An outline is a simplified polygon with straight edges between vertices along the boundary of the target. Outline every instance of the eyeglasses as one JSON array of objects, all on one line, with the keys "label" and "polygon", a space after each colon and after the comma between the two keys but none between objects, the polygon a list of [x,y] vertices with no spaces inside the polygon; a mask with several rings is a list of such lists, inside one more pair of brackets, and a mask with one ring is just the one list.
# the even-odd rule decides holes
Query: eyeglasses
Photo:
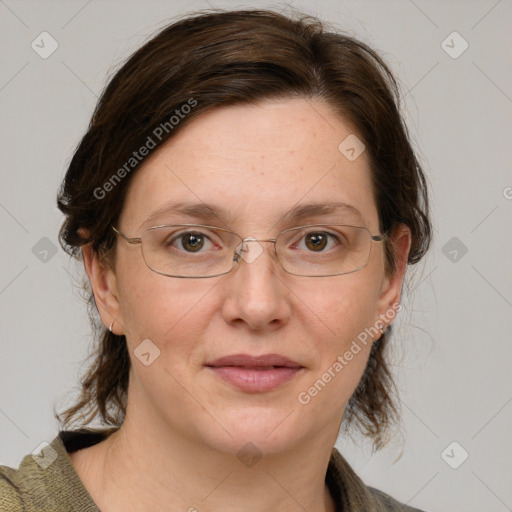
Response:
[{"label": "eyeglasses", "polygon": [[[362,269],[368,263],[372,247],[372,242],[384,242],[387,238],[387,234],[373,235],[364,227],[338,224],[315,224],[296,227],[285,230],[272,239],[256,239],[249,237],[244,238],[227,229],[213,226],[193,224],[182,224],[178,225],[160,225],[148,228],[137,238],[128,237],[112,225],[114,231],[130,244],[140,244],[143,258],[148,268],[154,272],[165,276],[181,278],[204,278],[215,277],[227,274],[243,259],[251,264],[263,251],[258,242],[274,242],[276,258],[283,269],[289,274],[308,277],[326,277],[352,273]],[[256,246],[249,246],[252,241]]]}]

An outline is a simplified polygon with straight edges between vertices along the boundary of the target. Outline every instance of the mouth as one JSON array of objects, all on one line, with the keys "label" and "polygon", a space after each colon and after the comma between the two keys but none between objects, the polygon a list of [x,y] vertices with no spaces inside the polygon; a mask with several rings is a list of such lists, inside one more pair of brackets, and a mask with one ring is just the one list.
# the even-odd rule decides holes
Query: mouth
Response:
[{"label": "mouth", "polygon": [[289,382],[305,368],[302,365],[286,357],[275,354],[269,354],[261,356],[251,356],[244,354],[238,354],[225,357],[206,363],[206,367],[222,380],[242,391],[249,393],[259,393],[271,391]]}]

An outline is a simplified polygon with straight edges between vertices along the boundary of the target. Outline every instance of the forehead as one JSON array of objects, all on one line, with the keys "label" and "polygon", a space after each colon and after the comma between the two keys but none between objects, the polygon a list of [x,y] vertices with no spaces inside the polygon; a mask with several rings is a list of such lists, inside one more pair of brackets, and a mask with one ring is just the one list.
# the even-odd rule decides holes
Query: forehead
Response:
[{"label": "forehead", "polygon": [[230,217],[222,220],[264,227],[290,217],[304,205],[343,203],[349,206],[330,213],[333,222],[338,215],[343,222],[352,208],[360,212],[361,222],[370,227],[379,226],[373,195],[369,166],[365,151],[356,159],[349,160],[338,148],[349,137],[354,137],[354,130],[327,105],[317,100],[288,99],[262,102],[256,105],[240,105],[215,109],[199,116],[147,160],[136,173],[128,190],[121,221],[126,227],[137,229],[160,215],[164,221],[166,213],[174,204],[205,205],[204,213],[210,208],[214,217],[217,210]]}]

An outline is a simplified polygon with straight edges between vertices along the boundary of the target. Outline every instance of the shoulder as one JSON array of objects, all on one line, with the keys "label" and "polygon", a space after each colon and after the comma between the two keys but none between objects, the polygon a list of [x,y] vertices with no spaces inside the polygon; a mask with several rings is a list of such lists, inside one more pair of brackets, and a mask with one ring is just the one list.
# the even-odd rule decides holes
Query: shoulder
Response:
[{"label": "shoulder", "polygon": [[385,493],[377,489],[366,486],[353,470],[345,459],[341,455],[338,450],[334,448],[330,460],[326,477],[326,482],[335,501],[341,510],[363,510],[366,512],[422,512],[420,510],[401,503]]},{"label": "shoulder", "polygon": [[20,512],[24,510],[20,487],[18,481],[18,472],[11,468],[4,466],[0,466],[0,510],[4,511],[4,510],[12,512]]},{"label": "shoulder", "polygon": [[49,444],[45,443],[39,453],[26,455],[21,462],[18,469],[0,466],[0,511],[17,512],[47,512],[61,510],[79,510],[83,512],[99,512],[78,476],[71,462],[68,451],[73,451],[73,444],[76,450],[77,438],[83,445],[83,440],[87,435],[69,432],[62,432]]},{"label": "shoulder", "polygon": [[62,490],[69,486],[70,464],[66,450],[61,440],[57,437],[50,444],[46,443],[42,445],[39,453],[26,455],[21,462],[18,469],[2,466],[0,468],[0,510],[12,512],[27,512],[61,510],[62,500]]},{"label": "shoulder", "polygon": [[0,511],[6,510],[10,512],[24,511],[47,510],[40,507],[46,505],[45,499],[49,492],[49,482],[53,480],[46,471],[51,464],[58,458],[58,453],[55,448],[54,441],[51,445],[47,443],[41,447],[39,454],[29,454],[24,457],[18,469],[16,469],[4,466],[0,466]]}]

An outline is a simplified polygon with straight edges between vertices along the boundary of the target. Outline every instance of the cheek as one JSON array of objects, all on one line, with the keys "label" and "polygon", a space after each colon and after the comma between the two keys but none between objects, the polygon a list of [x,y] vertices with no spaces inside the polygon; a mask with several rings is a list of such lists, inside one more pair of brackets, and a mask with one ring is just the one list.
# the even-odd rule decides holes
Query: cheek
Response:
[{"label": "cheek", "polygon": [[333,347],[340,349],[375,321],[378,308],[378,290],[369,272],[366,276],[361,272],[332,278],[326,278],[326,282],[318,282],[319,286],[311,287],[311,283],[304,283],[302,287],[298,285],[292,288],[303,315],[301,321],[306,329],[313,325],[314,330],[323,334],[316,338],[328,347]]},{"label": "cheek", "polygon": [[118,287],[122,318],[130,354],[144,340],[148,339],[157,346],[164,356],[172,344],[173,353],[193,350],[190,341],[206,329],[208,322],[207,308],[209,301],[209,295],[216,283],[212,281],[174,279],[159,275],[149,270],[142,261],[143,269],[139,265],[129,264],[125,266],[119,265],[119,275],[130,277],[121,281]]},{"label": "cheek", "polygon": [[365,329],[373,324],[376,307],[372,292],[359,285],[353,289],[348,282],[336,292],[320,293],[311,299],[310,304],[314,304],[310,318],[304,320],[305,325],[316,325],[315,333],[311,332],[315,341],[315,349],[318,356],[309,377],[299,391],[296,398],[301,407],[305,407],[304,413],[312,417],[321,417],[323,422],[338,421],[341,413],[357,387],[364,372],[372,346],[372,338],[365,333]]},{"label": "cheek", "polygon": [[372,344],[372,338],[364,331],[374,323],[377,307],[378,294],[372,279],[359,279],[365,274],[343,276],[324,284],[314,292],[296,289],[295,293],[302,299],[303,306],[301,310],[304,316],[300,319],[304,327],[315,341],[313,347],[318,356],[311,370],[311,379],[301,391],[303,394],[298,396],[299,403],[306,404],[314,399],[315,407],[330,409],[334,415],[344,406],[357,386],[366,366]]}]

